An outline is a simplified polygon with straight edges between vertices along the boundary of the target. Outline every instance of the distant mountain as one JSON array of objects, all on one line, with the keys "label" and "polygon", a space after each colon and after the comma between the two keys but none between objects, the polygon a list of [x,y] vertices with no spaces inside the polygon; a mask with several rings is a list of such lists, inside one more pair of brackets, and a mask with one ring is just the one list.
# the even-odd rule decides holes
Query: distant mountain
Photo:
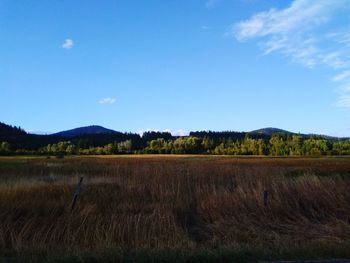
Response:
[{"label": "distant mountain", "polygon": [[286,130],[280,129],[279,128],[267,127],[268,128],[264,128],[256,130],[249,132],[251,134],[259,134],[266,135],[270,136],[274,134],[297,134]]},{"label": "distant mountain", "polygon": [[69,130],[63,131],[57,133],[51,134],[55,136],[66,137],[73,137],[85,135],[92,135],[111,134],[117,134],[118,132],[101,126],[93,125],[91,126],[89,126],[81,127]]}]

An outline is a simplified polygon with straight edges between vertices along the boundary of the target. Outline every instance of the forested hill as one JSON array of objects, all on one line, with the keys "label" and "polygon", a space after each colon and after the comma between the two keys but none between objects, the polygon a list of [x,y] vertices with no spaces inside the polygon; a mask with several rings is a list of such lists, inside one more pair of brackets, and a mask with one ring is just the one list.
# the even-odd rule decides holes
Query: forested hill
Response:
[{"label": "forested hill", "polygon": [[92,126],[81,127],[56,133],[52,134],[56,136],[67,137],[72,137],[86,135],[109,134],[120,134],[119,132],[99,126],[95,125],[90,125]]},{"label": "forested hill", "polygon": [[31,150],[35,150],[50,143],[54,143],[60,141],[61,138],[55,136],[41,135],[37,135],[28,133],[19,127],[13,126],[8,125],[0,122],[0,142],[5,142],[10,144],[12,150],[23,149]]},{"label": "forested hill", "polygon": [[1,122],[0,123],[0,140],[5,138],[9,138],[19,136],[26,136],[27,134],[24,130],[19,127],[7,125]]},{"label": "forested hill", "polygon": [[30,139],[30,135],[28,134],[22,129],[20,127],[12,126],[0,122],[0,142],[7,142],[9,143],[16,148],[17,145],[22,145],[20,144],[24,143]]},{"label": "forested hill", "polygon": [[[258,139],[269,140],[273,134],[279,134],[283,136],[293,135],[294,133],[274,128],[273,130],[278,130],[279,132],[271,132],[270,128],[266,128],[268,129],[262,129],[255,131],[249,132],[245,132],[223,131],[202,131],[190,132],[190,136],[192,136],[200,138],[210,138],[215,140],[224,138],[228,140],[242,140],[247,136],[254,139]],[[307,135],[303,135],[304,138]]]},{"label": "forested hill", "polygon": [[268,128],[264,128],[256,130],[251,131],[250,134],[261,134],[270,136],[274,134],[297,134],[286,130],[280,129],[279,128],[267,127]]},{"label": "forested hill", "polygon": [[179,137],[173,136],[168,132],[146,132],[142,134],[119,132],[96,125],[77,128],[49,135],[39,135],[27,133],[22,128],[0,123],[0,154],[102,154],[141,153],[186,154],[221,154],[244,155],[276,155],[280,156],[297,155],[339,155],[350,154],[350,140],[346,138],[337,138],[321,135],[300,134],[274,128],[266,128],[249,132],[242,132],[224,131],[220,132],[210,131],[200,131],[192,132],[187,136]]},{"label": "forested hill", "polygon": [[133,145],[139,149],[147,146],[147,141],[160,138],[166,139],[166,140],[175,138],[170,133],[166,132],[146,132],[142,137],[138,134],[134,133],[122,133],[96,125],[83,127],[47,135],[40,135],[27,133],[19,127],[8,125],[0,122],[0,142],[6,142],[10,144],[12,150],[24,149],[29,150],[36,150],[49,144],[56,144],[64,141],[68,141],[80,148],[86,149],[92,147],[96,147],[103,146],[110,143],[117,143],[129,140],[133,141]]},{"label": "forested hill", "polygon": [[206,137],[214,139],[218,139],[223,138],[233,140],[243,140],[247,136],[254,139],[259,139],[268,140],[274,135],[279,135],[282,137],[295,136],[299,136],[302,138],[322,138],[330,140],[345,140],[348,138],[339,138],[326,135],[312,134],[307,134],[297,133],[277,128],[268,127],[248,132],[222,131],[202,131],[190,132],[190,136],[202,138]]}]

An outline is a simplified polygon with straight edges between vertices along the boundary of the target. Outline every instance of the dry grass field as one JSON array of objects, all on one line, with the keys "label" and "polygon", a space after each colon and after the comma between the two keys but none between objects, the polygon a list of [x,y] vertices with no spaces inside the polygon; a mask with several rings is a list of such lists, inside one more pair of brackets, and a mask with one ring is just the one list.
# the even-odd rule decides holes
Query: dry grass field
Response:
[{"label": "dry grass field", "polygon": [[[50,158],[0,158],[0,262],[25,261],[41,259],[52,262],[98,262],[102,261],[119,262],[240,262],[275,259],[318,258],[350,258],[350,158],[248,158],[204,156],[120,156],[116,157],[71,157],[62,159]],[[80,195],[75,209],[71,212],[71,204],[76,185],[80,176],[84,177]],[[265,190],[268,196],[264,201]]]}]

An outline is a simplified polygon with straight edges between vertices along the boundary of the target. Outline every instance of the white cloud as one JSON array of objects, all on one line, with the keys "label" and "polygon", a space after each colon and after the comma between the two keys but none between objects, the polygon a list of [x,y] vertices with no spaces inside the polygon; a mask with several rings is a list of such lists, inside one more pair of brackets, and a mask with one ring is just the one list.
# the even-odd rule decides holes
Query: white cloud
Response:
[{"label": "white cloud", "polygon": [[113,104],[117,101],[116,100],[115,98],[106,97],[108,98],[104,98],[100,100],[99,101],[100,104]]},{"label": "white cloud", "polygon": [[71,39],[65,39],[64,43],[62,44],[62,48],[67,49],[71,49],[74,45],[74,41]]},{"label": "white cloud", "polygon": [[[235,24],[230,29],[230,34],[233,34],[237,40],[244,41],[255,38],[259,38],[261,47],[265,55],[275,52],[282,54],[294,62],[299,63],[309,68],[321,65],[326,66],[335,71],[342,71],[335,76],[332,80],[350,86],[350,22],[348,16],[346,20],[347,25],[340,23],[336,23],[329,26],[339,14],[348,12],[350,8],[349,0],[293,0],[289,7],[279,10],[273,9],[255,14],[250,18]],[[339,106],[346,107],[350,107],[350,92],[345,92],[343,88],[342,93],[337,104]]]}]

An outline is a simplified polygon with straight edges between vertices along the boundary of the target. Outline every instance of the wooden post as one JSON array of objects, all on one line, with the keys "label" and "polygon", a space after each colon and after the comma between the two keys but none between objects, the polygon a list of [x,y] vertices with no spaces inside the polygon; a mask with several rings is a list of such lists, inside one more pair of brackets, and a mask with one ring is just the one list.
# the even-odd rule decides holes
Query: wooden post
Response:
[{"label": "wooden post", "polygon": [[73,198],[71,207],[71,211],[73,211],[76,205],[77,200],[81,190],[81,186],[83,179],[83,177],[80,177],[80,179],[76,188]]},{"label": "wooden post", "polygon": [[267,206],[268,204],[268,198],[269,194],[267,190],[264,190],[263,195],[264,205]]}]

